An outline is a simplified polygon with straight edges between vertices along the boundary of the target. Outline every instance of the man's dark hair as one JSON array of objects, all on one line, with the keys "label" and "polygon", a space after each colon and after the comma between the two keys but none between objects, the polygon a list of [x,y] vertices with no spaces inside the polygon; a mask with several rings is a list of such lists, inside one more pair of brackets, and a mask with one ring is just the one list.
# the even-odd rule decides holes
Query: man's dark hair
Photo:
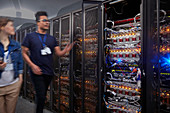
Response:
[{"label": "man's dark hair", "polygon": [[42,16],[47,16],[48,18],[48,16],[47,12],[43,11],[38,11],[35,15],[36,21],[39,21],[41,15]]}]

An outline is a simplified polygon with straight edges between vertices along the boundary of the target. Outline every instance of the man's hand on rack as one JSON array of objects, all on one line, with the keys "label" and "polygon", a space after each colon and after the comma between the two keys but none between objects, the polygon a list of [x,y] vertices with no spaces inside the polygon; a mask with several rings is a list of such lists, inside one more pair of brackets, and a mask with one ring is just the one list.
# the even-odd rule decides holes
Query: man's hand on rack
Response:
[{"label": "man's hand on rack", "polygon": [[69,52],[73,47],[75,43],[75,42],[71,43],[70,43],[66,45],[67,52]]}]

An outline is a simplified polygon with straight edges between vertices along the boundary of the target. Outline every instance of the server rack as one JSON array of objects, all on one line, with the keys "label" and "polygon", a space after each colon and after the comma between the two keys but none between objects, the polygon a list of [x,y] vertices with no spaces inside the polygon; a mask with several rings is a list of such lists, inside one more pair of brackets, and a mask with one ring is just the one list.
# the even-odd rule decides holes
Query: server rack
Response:
[{"label": "server rack", "polygon": [[[72,61],[73,67],[73,111],[75,113],[91,112],[92,113],[98,112],[99,105],[98,104],[98,80],[97,63],[98,57],[97,59],[98,53],[98,18],[98,6],[96,5],[92,5],[94,6],[86,7],[84,11],[82,10],[76,11],[72,13],[73,30],[72,31],[73,37],[73,41],[77,41],[73,49],[73,57]],[[84,19],[82,18],[83,14],[87,16]],[[84,32],[83,30],[83,26],[85,27]],[[87,24],[85,26],[84,22],[85,23]],[[83,32],[85,33],[83,36]]]},{"label": "server rack", "polygon": [[[170,106],[169,101],[170,100],[169,93],[169,85],[170,87],[169,80],[169,75],[168,62],[169,56],[168,58],[169,50],[169,41],[168,43],[169,37],[169,9],[168,4],[170,4],[169,0],[153,0],[147,1],[143,0],[143,8],[142,6],[143,12],[143,41],[143,61],[144,65],[143,66],[144,74],[147,75],[144,79],[145,85],[145,89],[143,89],[143,95],[146,99],[143,102],[143,108],[145,112],[165,113],[169,113],[170,109],[169,110]],[[150,17],[147,15],[151,15]]]},{"label": "server rack", "polygon": [[[125,0],[127,1],[113,2],[108,2],[104,3],[105,9],[106,7],[105,16],[105,27],[104,29],[105,33],[104,46],[105,50],[104,53],[105,57],[104,78],[104,95],[103,99],[105,104],[105,111],[109,113],[120,112],[135,112],[139,113],[142,111],[141,108],[141,67],[142,67],[140,63],[141,61],[141,38],[140,34],[141,30],[140,15],[140,1],[133,1],[133,4],[131,1]],[[130,12],[131,8],[135,9],[132,13],[131,10]],[[119,10],[121,6],[122,10]],[[116,10],[120,11],[118,13]],[[135,4],[135,6],[132,5]]]},{"label": "server rack", "polygon": [[84,64],[83,67],[83,77],[82,81],[84,85],[83,91],[82,93],[84,92],[84,100],[83,102],[84,106],[83,112],[89,112],[93,113],[98,112],[98,86],[99,88],[98,81],[98,66],[97,68],[98,62],[98,18],[95,17],[98,17],[98,7],[94,7],[96,8],[84,9],[84,13],[83,36],[83,53],[83,59],[82,63]]},{"label": "server rack", "polygon": [[[70,90],[72,89],[72,87],[71,80],[72,82],[71,72],[70,65],[71,67],[70,59],[71,61],[70,53],[66,53],[64,56],[60,57],[53,56],[55,57],[54,59],[55,64],[54,67],[56,75],[54,80],[53,83],[53,98],[52,109],[57,112],[65,113],[71,111],[72,107],[72,101],[70,101],[72,98],[72,94]],[[68,15],[63,15],[61,18],[57,17],[56,19],[52,20],[53,22],[53,34],[55,37],[58,43],[61,48],[62,51],[68,43],[71,42],[71,14],[66,14]]]},{"label": "server rack", "polygon": [[[23,80],[23,84],[22,86],[20,95],[21,95],[25,98],[29,99],[31,101],[35,100],[34,99],[33,91],[33,87],[31,83],[31,81],[29,75],[28,65],[25,63],[24,64],[24,69]],[[21,44],[23,40],[27,33],[30,33],[35,31],[36,29],[36,25],[34,24],[26,24],[28,23],[21,25],[16,31],[16,38],[15,40],[19,42]]]},{"label": "server rack", "polygon": [[160,64],[157,69],[158,76],[157,78],[159,79],[160,83],[158,91],[160,92],[159,95],[160,97],[157,99],[159,103],[158,104],[157,106],[160,106],[158,110],[161,112],[159,113],[166,113],[170,112],[170,79],[169,74],[170,76],[169,69],[169,49],[170,29],[170,9],[168,5],[169,3],[170,5],[170,1],[166,0],[161,0],[156,2],[157,4],[157,28],[160,28],[157,31],[157,47],[159,48],[158,51],[158,55],[160,60]]},{"label": "server rack", "polygon": [[73,104],[73,112],[76,113],[81,113],[82,111],[82,70],[81,72],[82,68],[82,11],[77,11],[72,13],[72,24],[73,22],[72,27],[73,25],[72,30],[73,28],[72,32],[72,36],[74,41],[77,41],[74,47],[73,48],[72,54],[73,56],[72,60],[73,64],[71,67],[73,67],[73,102],[72,100]]},{"label": "server rack", "polygon": [[[60,101],[59,94],[60,89],[59,88],[60,84],[59,79],[60,81],[60,61],[59,57],[55,56],[54,57],[54,68],[55,76],[52,83],[53,84],[52,87],[52,110],[57,111],[59,111],[59,105]],[[56,18],[58,19],[53,20],[52,25],[53,23],[53,35],[56,39],[59,45],[60,40],[59,42],[60,36],[60,25],[61,27],[60,22],[60,18]]]},{"label": "server rack", "polygon": [[[70,60],[69,53],[67,53],[62,57],[60,57],[60,67],[61,65],[60,72],[60,112],[69,112],[70,110],[70,82],[71,84],[70,79]],[[63,17],[61,19],[61,37],[60,41],[61,41],[60,45],[61,49],[65,49],[64,48],[71,39],[70,40],[71,30],[71,19],[70,14],[69,16]]]}]

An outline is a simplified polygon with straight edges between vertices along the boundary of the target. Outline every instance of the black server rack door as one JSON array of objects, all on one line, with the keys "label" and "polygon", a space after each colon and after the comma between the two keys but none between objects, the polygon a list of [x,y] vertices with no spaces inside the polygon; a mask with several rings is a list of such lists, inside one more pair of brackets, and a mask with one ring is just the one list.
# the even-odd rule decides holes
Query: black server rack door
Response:
[{"label": "black server rack door", "polygon": [[[60,66],[59,57],[55,55],[54,56],[54,68],[55,76],[53,80],[53,84],[52,82],[53,86],[52,93],[53,98],[52,96],[53,101],[51,102],[53,102],[52,105],[52,110],[57,111],[55,112],[59,111],[59,82],[60,70],[59,72]],[[59,36],[60,30],[60,19],[57,19],[53,21],[53,35],[56,39],[59,46],[59,42],[60,34]]]},{"label": "black server rack door", "polygon": [[143,96],[142,103],[142,112],[145,113],[159,113],[158,108],[159,110],[159,106],[157,106],[157,104],[159,100],[159,69],[158,71],[159,65],[159,59],[158,52],[159,54],[158,39],[158,26],[157,21],[159,20],[157,16],[158,16],[157,10],[158,12],[157,5],[158,5],[156,0],[143,0],[142,3],[142,52],[143,74],[142,72],[143,76],[142,83],[143,81],[142,92],[142,98]]},{"label": "black server rack door", "polygon": [[[60,71],[60,75],[61,73],[60,78],[60,112],[63,113],[69,113],[70,107],[69,109],[70,104],[69,106],[70,92],[70,60],[69,53],[67,53],[62,57],[60,57],[60,66],[61,64]],[[66,16],[68,17],[62,17],[61,20],[61,49],[62,51],[69,42],[70,40],[70,32],[71,34],[70,25],[70,18],[71,20],[70,16]]]},{"label": "black server rack door", "polygon": [[157,43],[161,45],[158,45],[160,49],[159,50],[160,66],[158,70],[161,70],[159,71],[160,73],[160,104],[159,102],[160,108],[160,113],[166,113],[170,112],[170,67],[169,69],[170,63],[169,65],[170,57],[170,24],[170,6],[169,8],[170,1],[168,0],[160,0],[160,4],[157,5],[160,5],[160,10],[158,9],[160,14],[159,17],[159,23],[156,24],[160,24],[159,39],[160,43]]},{"label": "black server rack door", "polygon": [[98,105],[98,82],[97,67],[97,63],[98,55],[97,57],[98,47],[98,7],[94,7],[96,8],[90,8],[85,10],[85,33],[84,42],[85,46],[84,51],[84,60],[85,58],[84,65],[84,79],[85,77],[84,84],[84,109],[85,113],[98,113],[97,109]]},{"label": "black server rack door", "polygon": [[76,43],[73,48],[73,100],[72,104],[73,102],[73,107],[74,113],[81,113],[82,111],[81,112],[82,104],[82,92],[81,94],[82,88],[82,69],[81,71],[82,67],[82,12],[75,12],[77,13],[73,13],[73,39]]}]

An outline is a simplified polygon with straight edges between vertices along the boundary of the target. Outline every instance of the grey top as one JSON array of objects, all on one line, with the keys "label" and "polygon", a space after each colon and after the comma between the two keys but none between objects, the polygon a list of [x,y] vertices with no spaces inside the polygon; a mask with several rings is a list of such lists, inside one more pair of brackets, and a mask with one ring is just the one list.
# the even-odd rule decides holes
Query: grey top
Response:
[{"label": "grey top", "polygon": [[[0,80],[0,87],[2,87],[10,85],[15,83],[20,79],[18,78],[14,79],[14,74],[13,65],[11,61],[11,57],[9,54],[9,57],[8,55],[9,51],[6,51],[4,54],[4,62],[8,63],[7,64],[6,67],[5,67],[3,72],[2,73]],[[10,58],[7,59],[7,56]]]}]

